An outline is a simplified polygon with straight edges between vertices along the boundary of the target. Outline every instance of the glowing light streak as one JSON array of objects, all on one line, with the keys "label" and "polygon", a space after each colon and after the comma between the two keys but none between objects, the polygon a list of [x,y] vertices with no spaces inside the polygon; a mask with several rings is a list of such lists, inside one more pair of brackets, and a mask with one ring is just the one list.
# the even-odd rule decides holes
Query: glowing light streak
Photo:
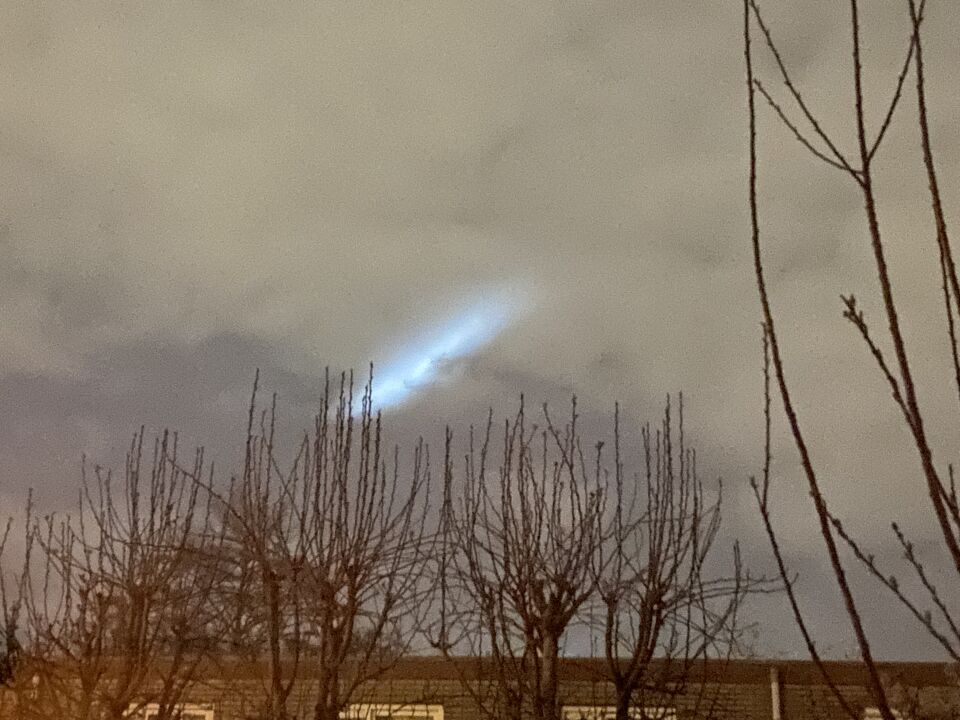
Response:
[{"label": "glowing light streak", "polygon": [[375,410],[402,404],[415,390],[431,383],[448,363],[473,353],[493,339],[517,316],[517,300],[510,300],[504,293],[492,293],[471,304],[448,320],[425,333],[409,348],[388,362],[375,368],[372,401]]}]

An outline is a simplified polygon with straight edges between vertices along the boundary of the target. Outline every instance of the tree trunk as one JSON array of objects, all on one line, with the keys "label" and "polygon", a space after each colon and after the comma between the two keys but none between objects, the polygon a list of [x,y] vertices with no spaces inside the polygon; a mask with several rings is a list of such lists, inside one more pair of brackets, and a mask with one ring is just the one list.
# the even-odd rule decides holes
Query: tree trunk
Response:
[{"label": "tree trunk", "polygon": [[540,682],[541,688],[540,708],[541,720],[561,720],[558,693],[558,670],[559,638],[549,634],[544,640]]},{"label": "tree trunk", "polygon": [[616,720],[630,720],[630,713],[632,692],[626,690],[622,690],[618,688],[617,692],[616,711]]}]

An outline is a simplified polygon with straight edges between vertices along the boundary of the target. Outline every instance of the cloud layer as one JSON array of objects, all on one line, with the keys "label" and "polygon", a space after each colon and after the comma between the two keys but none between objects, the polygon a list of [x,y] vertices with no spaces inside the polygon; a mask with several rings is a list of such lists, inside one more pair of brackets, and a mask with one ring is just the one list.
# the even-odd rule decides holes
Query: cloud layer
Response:
[{"label": "cloud layer", "polygon": [[[761,461],[759,317],[748,252],[744,98],[740,10],[735,3],[546,2],[184,2],[5,3],[0,33],[0,411],[1,493],[12,507],[32,485],[50,506],[66,504],[76,488],[80,454],[115,461],[135,427],[179,427],[187,441],[208,444],[226,469],[232,467],[254,368],[278,393],[291,431],[302,425],[319,394],[324,369],[391,365],[490,289],[521,293],[528,307],[485,344],[446,360],[388,417],[397,437],[439,436],[442,425],[482,420],[487,405],[508,413],[519,393],[560,402],[575,391],[587,412],[598,418],[619,398],[632,418],[655,418],[666,393],[684,390],[704,473],[726,479],[728,525],[762,569],[769,561],[745,482]],[[840,315],[839,293],[857,293],[875,327],[883,328],[858,196],[848,181],[807,157],[767,111],[761,119],[762,209],[772,287],[802,413],[837,512],[863,533],[880,533],[895,516],[923,534],[925,508],[915,459],[878,373]],[[943,463],[955,445],[956,407],[939,383],[947,368],[929,218],[909,88],[887,143],[878,182],[895,278]],[[777,6],[768,17],[806,95],[843,146],[853,148],[848,41],[842,9]],[[960,61],[960,16],[941,2],[930,9],[928,55],[935,137],[950,218],[960,218],[960,151],[956,133],[960,94],[951,74]],[[779,521],[811,596],[820,593],[819,547],[810,541],[810,508],[790,445],[777,431]],[[867,26],[868,100],[875,119],[888,101],[908,38],[901,3],[871,3]],[[925,651],[922,638],[907,631],[881,649],[891,655]],[[771,601],[766,627],[783,622],[782,602]],[[778,90],[773,64],[764,57],[762,70]],[[824,607],[827,628],[837,615]]]}]

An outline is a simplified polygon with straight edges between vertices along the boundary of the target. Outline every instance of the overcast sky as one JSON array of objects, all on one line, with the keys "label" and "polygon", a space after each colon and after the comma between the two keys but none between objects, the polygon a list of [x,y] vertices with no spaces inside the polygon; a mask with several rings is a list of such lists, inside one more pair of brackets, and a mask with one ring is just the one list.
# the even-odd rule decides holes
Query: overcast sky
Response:
[{"label": "overcast sky", "polygon": [[[627,0],[217,2],[36,2],[1,2],[0,61],[0,497],[13,513],[33,486],[45,507],[65,507],[76,492],[81,454],[115,464],[136,427],[179,429],[186,444],[206,444],[225,472],[235,467],[252,377],[259,366],[264,388],[277,391],[287,429],[302,427],[317,399],[325,369],[364,368],[370,360],[399,382],[386,413],[393,437],[438,439],[446,422],[458,428],[513,409],[518,395],[557,402],[576,392],[586,414],[600,418],[618,398],[631,420],[655,419],[666,394],[682,390],[704,478],[724,477],[727,542],[739,536],[756,571],[773,569],[746,482],[762,462],[759,308],[752,273],[746,200],[747,147],[740,6],[734,0],[688,3]],[[841,315],[840,293],[856,293],[878,333],[883,328],[859,195],[847,178],[809,158],[769,112],[761,112],[761,200],[770,284],[801,412],[833,509],[882,554],[892,552],[888,522],[897,518],[924,540],[930,524],[917,462],[881,378]],[[958,416],[948,377],[933,242],[909,86],[880,161],[881,221],[941,466],[953,459]],[[799,84],[840,144],[853,150],[847,13],[843,3],[776,3],[768,18]],[[850,649],[812,532],[812,508],[778,415],[776,517],[827,652],[840,656]],[[950,222],[960,228],[960,82],[960,13],[952,1],[930,0],[927,54],[934,138]],[[879,0],[865,4],[868,108],[875,128],[908,45],[905,2]],[[791,654],[800,647],[780,597],[757,605],[760,652]],[[936,657],[913,624],[886,620],[878,651],[888,657]],[[874,585],[857,584],[875,619],[886,613]],[[760,71],[780,90],[770,59],[758,50]]]}]

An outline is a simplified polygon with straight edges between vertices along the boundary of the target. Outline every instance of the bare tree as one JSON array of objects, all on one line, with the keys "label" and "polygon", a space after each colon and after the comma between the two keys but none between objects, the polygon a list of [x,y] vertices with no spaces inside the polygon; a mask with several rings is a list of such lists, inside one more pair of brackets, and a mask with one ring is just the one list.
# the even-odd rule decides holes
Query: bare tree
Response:
[{"label": "bare tree", "polygon": [[[441,581],[441,615],[433,636],[434,645],[455,664],[463,685],[490,717],[560,719],[564,700],[558,684],[558,667],[564,643],[576,626],[602,635],[606,664],[601,679],[613,685],[620,720],[643,706],[645,692],[663,698],[680,687],[692,664],[717,650],[728,653],[735,637],[736,609],[751,582],[742,582],[738,559],[730,577],[713,577],[706,564],[720,524],[719,501],[708,503],[696,475],[693,451],[684,446],[682,423],[676,448],[668,404],[660,430],[643,430],[645,468],[642,478],[627,476],[621,459],[619,409],[614,418],[614,470],[608,470],[601,441],[585,451],[574,401],[569,421],[557,427],[544,406],[542,428],[528,422],[523,404],[515,418],[505,422],[501,450],[492,450],[492,413],[479,440],[472,429],[460,479],[452,459],[452,432],[447,431],[443,541],[437,557]],[[589,611],[592,601],[599,601],[604,617],[598,628]],[[479,656],[479,663],[465,664],[459,655]]]},{"label": "bare tree", "polygon": [[[842,298],[842,315],[849,320],[883,378],[910,437],[917,458],[922,486],[929,501],[932,523],[941,542],[939,548],[954,570],[960,574],[960,508],[954,487],[952,466],[936,463],[911,361],[918,348],[909,346],[894,291],[881,224],[881,205],[874,183],[875,163],[912,69],[915,80],[919,155],[927,176],[935,239],[929,250],[938,254],[939,274],[931,279],[931,287],[939,286],[943,296],[945,349],[951,356],[953,378],[943,380],[941,388],[953,383],[960,393],[960,364],[955,323],[960,307],[960,289],[939,189],[928,123],[922,35],[925,0],[904,0],[906,55],[899,76],[894,80],[891,100],[874,133],[868,133],[864,99],[860,2],[849,0],[853,90],[852,119],[857,141],[854,153],[845,153],[827,132],[797,88],[755,0],[744,0],[744,31],[750,143],[749,200],[755,275],[761,303],[765,366],[766,453],[762,478],[753,482],[756,498],[791,605],[811,657],[823,669],[820,656],[801,608],[771,520],[770,489],[771,382],[775,384],[791,434],[798,451],[834,579],[862,659],[869,672],[869,692],[885,720],[893,720],[894,716],[847,573],[840,549],[845,544],[855,557],[920,623],[954,661],[960,660],[960,634],[957,621],[908,539],[895,523],[892,527],[921,595],[909,595],[892,575],[883,571],[831,512],[810,452],[785,368],[783,344],[778,333],[764,269],[760,214],[757,200],[756,97],[761,95],[797,140],[816,158],[847,176],[861,197],[886,330],[878,333],[871,329],[853,294]],[[756,76],[751,36],[757,28],[798,113],[789,113]],[[859,717],[824,672],[824,678],[849,716]]]},{"label": "bare tree", "polygon": [[121,481],[97,466],[90,480],[85,465],[77,516],[34,518],[28,510],[25,564],[7,622],[18,630],[18,660],[12,684],[16,692],[19,711],[23,717],[122,720],[148,699],[160,701],[160,719],[172,720],[176,704],[192,681],[209,644],[203,629],[212,612],[207,603],[211,577],[200,560],[210,554],[209,506],[199,502],[196,481],[203,470],[203,454],[197,450],[190,470],[179,466],[176,436],[165,433],[154,445],[151,461],[143,465],[143,430],[134,436]]},{"label": "bare tree", "polygon": [[737,648],[741,631],[736,612],[747,593],[770,590],[770,585],[743,574],[736,544],[730,574],[720,574],[713,551],[721,521],[719,488],[715,500],[709,500],[697,474],[695,449],[686,446],[683,419],[683,399],[680,395],[678,423],[674,427],[669,397],[660,426],[653,431],[648,423],[641,430],[643,450],[643,477],[628,478],[622,462],[619,408],[615,411],[614,432],[615,455],[612,523],[601,548],[608,555],[596,564],[601,570],[596,588],[604,612],[603,649],[609,678],[616,695],[617,720],[629,720],[633,708],[644,708],[652,696],[661,700],[684,688],[689,674],[697,664],[710,658],[728,658]]},{"label": "bare tree", "polygon": [[28,501],[25,515],[24,556],[20,563],[15,564],[19,571],[9,574],[4,557],[9,558],[7,551],[14,523],[13,517],[9,517],[0,538],[0,606],[2,626],[2,653],[0,653],[0,690],[13,683],[17,676],[20,664],[22,649],[20,634],[24,599],[32,540],[29,529],[32,512],[32,493]]},{"label": "bare tree", "polygon": [[451,430],[447,429],[442,548],[440,552],[441,618],[433,643],[449,658],[458,652],[489,658],[488,673],[480,673],[479,684],[464,675],[464,684],[489,716],[559,720],[561,708],[558,664],[565,635],[594,588],[595,564],[602,538],[607,487],[598,462],[588,461],[580,444],[575,403],[567,425],[557,428],[544,408],[544,429],[528,422],[522,401],[515,419],[506,421],[496,468],[489,467],[493,422],[491,413],[478,448],[471,428],[461,484],[455,485]]},{"label": "bare tree", "polygon": [[265,715],[272,720],[289,719],[297,681],[308,679],[315,688],[311,713],[316,720],[336,720],[364,684],[379,677],[410,649],[422,616],[429,610],[425,570],[433,539],[428,530],[429,459],[422,444],[415,449],[412,472],[401,475],[398,449],[390,459],[384,455],[380,414],[372,411],[370,381],[362,391],[359,417],[355,416],[352,376],[341,376],[338,391],[332,390],[328,374],[312,433],[304,434],[289,470],[282,472],[275,448],[275,398],[269,409],[260,413],[259,429],[255,429],[257,384],[250,406],[244,468],[226,496],[217,496],[226,536],[225,551],[232,568],[221,599],[229,609],[234,647],[248,657],[267,660]]}]

